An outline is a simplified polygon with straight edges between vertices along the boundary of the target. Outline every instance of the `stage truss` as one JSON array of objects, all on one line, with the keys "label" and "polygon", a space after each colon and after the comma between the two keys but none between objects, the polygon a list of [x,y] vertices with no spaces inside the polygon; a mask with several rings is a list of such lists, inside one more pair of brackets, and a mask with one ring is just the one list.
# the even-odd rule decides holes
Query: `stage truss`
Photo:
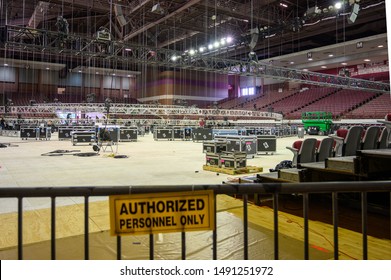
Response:
[{"label": "stage truss", "polygon": [[[7,112],[13,115],[21,115],[27,117],[29,116],[51,114],[55,115],[57,112],[86,113],[96,112],[106,114],[108,111],[112,115],[143,116],[158,116],[162,118],[178,117],[217,119],[222,119],[226,118],[231,119],[251,118],[258,119],[273,119],[278,120],[282,119],[282,115],[278,113],[245,110],[213,109],[205,109],[193,107],[177,106],[126,104],[111,103],[108,110],[107,107],[104,103],[54,103],[52,104],[37,104],[33,106],[12,106],[8,107]],[[0,114],[5,114],[5,108],[4,106],[0,108]]]},{"label": "stage truss", "polygon": [[286,81],[330,87],[386,93],[390,92],[390,85],[385,83],[332,75],[279,67],[252,61],[241,61],[228,59],[213,55],[202,54],[191,56],[174,50],[129,44],[125,42],[106,40],[100,40],[96,38],[89,38],[77,35],[13,26],[4,26],[0,32],[2,38],[0,47],[6,51],[37,54],[36,58],[44,54],[49,54],[55,58],[59,55],[65,55],[70,58],[75,57],[82,58],[85,62],[92,58],[112,62],[119,66],[134,63],[161,66],[172,68],[193,70],[226,74],[232,74],[246,76],[267,77]]}]

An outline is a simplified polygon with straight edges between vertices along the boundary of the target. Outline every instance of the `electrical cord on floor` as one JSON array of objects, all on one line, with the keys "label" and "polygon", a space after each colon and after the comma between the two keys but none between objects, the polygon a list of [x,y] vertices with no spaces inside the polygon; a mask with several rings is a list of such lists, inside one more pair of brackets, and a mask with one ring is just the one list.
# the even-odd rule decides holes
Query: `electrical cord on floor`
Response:
[{"label": "electrical cord on floor", "polygon": [[73,154],[75,152],[80,152],[80,150],[54,150],[56,151],[52,151],[47,153],[41,154],[41,156],[62,156],[66,154]]},{"label": "electrical cord on floor", "polygon": [[95,156],[99,155],[99,153],[89,152],[83,152],[85,153],[80,153],[72,154],[75,156],[84,157],[88,157]]},{"label": "electrical cord on floor", "polygon": [[10,143],[0,143],[0,148],[15,147],[19,147],[19,145],[17,145]]}]

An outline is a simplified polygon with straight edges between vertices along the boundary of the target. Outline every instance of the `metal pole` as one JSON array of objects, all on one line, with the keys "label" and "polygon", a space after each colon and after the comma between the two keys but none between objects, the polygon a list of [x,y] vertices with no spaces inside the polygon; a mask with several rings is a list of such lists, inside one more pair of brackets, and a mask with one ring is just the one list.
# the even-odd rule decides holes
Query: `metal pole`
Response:
[{"label": "metal pole", "polygon": [[337,260],[339,259],[339,254],[338,235],[338,194],[337,192],[333,192],[332,195],[332,199],[333,217],[334,237],[334,259]]},{"label": "metal pole", "polygon": [[181,250],[182,260],[186,260],[186,234],[185,232],[181,232]]},{"label": "metal pole", "polygon": [[305,260],[309,260],[309,227],[308,222],[309,202],[309,198],[308,193],[304,193],[303,196],[303,208],[304,228],[304,258]]},{"label": "metal pole", "polygon": [[84,213],[84,232],[84,246],[85,260],[88,260],[89,258],[89,197],[87,196],[85,196]]},{"label": "metal pole", "polygon": [[121,260],[122,258],[122,252],[121,248],[122,243],[121,240],[122,242],[121,236],[117,236],[117,260]]},{"label": "metal pole", "polygon": [[56,259],[56,197],[51,197],[51,259],[54,260]]},{"label": "metal pole", "polygon": [[361,194],[362,214],[362,227],[363,247],[363,260],[367,260],[368,258],[368,252],[367,233],[367,217],[368,219],[367,212],[367,192],[362,192]]},{"label": "metal pole", "polygon": [[274,256],[275,260],[278,260],[279,258],[279,249],[278,230],[278,193],[274,193],[273,196],[273,205],[274,223]]},{"label": "metal pole", "polygon": [[153,234],[150,234],[149,237],[150,251],[149,249],[150,255],[150,260],[154,260],[154,238]]},{"label": "metal pole", "polygon": [[213,260],[217,260],[217,225],[216,227],[217,221],[217,214],[216,201],[217,197],[215,193],[214,198],[214,207],[215,211],[214,211],[215,229],[213,231]]},{"label": "metal pole", "polygon": [[248,260],[248,195],[246,194],[244,195],[243,196],[243,225],[244,243],[244,260]]},{"label": "metal pole", "polygon": [[18,260],[23,260],[23,197],[18,197]]}]

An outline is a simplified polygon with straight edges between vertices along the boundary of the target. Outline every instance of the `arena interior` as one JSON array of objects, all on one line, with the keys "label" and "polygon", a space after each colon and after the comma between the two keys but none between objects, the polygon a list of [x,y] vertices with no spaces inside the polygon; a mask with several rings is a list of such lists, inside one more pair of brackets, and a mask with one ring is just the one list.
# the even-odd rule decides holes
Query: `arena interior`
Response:
[{"label": "arena interior", "polygon": [[[316,260],[340,259],[353,260],[391,260],[391,254],[391,110],[386,1],[376,0],[295,0],[172,0],[84,0],[0,1],[0,229],[0,260],[94,259],[99,260],[189,259]],[[173,230],[168,220],[156,230],[143,224],[126,225],[133,230],[113,234],[112,206],[108,199],[116,195],[144,196],[152,200],[153,194],[213,190],[213,225],[208,229],[196,230],[197,220],[188,220],[189,226]],[[147,226],[149,231],[136,232]]]}]

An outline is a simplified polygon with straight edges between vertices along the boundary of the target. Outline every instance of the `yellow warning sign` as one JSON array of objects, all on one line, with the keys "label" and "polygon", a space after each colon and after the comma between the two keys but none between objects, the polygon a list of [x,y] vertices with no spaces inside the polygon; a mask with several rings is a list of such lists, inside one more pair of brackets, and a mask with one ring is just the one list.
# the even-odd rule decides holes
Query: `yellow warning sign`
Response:
[{"label": "yellow warning sign", "polygon": [[215,226],[214,215],[215,210],[214,195],[212,190],[206,191],[179,192],[171,193],[143,194],[110,196],[110,222],[112,235],[147,234],[169,232],[177,232],[207,230],[213,230]]}]

